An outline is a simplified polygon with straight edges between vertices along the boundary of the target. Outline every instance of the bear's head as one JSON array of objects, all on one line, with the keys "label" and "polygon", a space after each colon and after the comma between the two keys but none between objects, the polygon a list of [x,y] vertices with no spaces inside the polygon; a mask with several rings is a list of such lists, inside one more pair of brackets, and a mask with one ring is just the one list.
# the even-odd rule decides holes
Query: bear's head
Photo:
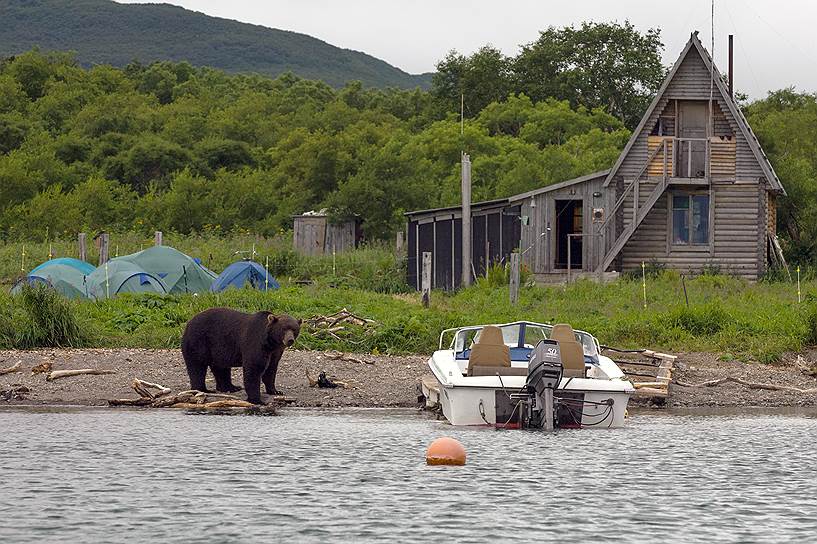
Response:
[{"label": "bear's head", "polygon": [[281,345],[288,347],[293,345],[299,334],[302,321],[301,319],[296,319],[286,314],[277,315],[269,314],[267,324],[268,343],[275,345]]}]

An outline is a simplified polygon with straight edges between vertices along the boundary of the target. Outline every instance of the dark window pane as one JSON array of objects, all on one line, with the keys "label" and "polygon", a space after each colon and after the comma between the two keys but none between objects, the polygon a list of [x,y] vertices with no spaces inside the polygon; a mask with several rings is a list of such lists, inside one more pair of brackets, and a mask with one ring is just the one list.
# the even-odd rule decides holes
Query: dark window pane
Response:
[{"label": "dark window pane", "polygon": [[689,208],[689,195],[673,195],[673,201],[672,206],[674,210],[685,209]]},{"label": "dark window pane", "polygon": [[673,244],[685,244],[689,243],[689,233],[688,216],[689,218],[688,210],[684,209],[673,209]]},{"label": "dark window pane", "polygon": [[692,197],[693,202],[692,219],[692,223],[693,237],[692,242],[695,244],[707,244],[709,241],[709,197],[706,195],[697,195]]}]

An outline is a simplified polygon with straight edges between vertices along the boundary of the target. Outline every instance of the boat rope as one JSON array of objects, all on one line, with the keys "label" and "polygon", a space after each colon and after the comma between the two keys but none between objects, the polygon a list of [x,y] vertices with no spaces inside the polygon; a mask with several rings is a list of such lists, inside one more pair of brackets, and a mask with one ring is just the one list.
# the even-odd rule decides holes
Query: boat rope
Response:
[{"label": "boat rope", "polygon": [[482,399],[480,399],[478,407],[480,415],[483,420],[487,425],[491,425],[488,421],[485,416],[485,411]]}]

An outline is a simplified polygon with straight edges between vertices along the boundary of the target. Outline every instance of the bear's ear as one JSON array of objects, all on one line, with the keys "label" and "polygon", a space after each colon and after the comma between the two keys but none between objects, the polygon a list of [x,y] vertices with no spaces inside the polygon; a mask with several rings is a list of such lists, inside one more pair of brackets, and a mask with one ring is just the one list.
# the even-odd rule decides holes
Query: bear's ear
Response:
[{"label": "bear's ear", "polygon": [[299,325],[301,325],[303,321],[300,317],[297,321]]},{"label": "bear's ear", "polygon": [[269,324],[273,324],[277,322],[278,318],[278,317],[272,314],[269,314],[268,317],[268,322]]}]

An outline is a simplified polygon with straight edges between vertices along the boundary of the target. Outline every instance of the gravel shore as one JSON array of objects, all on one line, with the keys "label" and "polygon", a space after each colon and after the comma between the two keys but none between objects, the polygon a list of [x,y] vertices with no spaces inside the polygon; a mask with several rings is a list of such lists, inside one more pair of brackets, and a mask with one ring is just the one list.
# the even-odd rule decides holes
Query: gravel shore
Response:
[{"label": "gravel shore", "polygon": [[[0,370],[21,361],[21,371],[0,376],[0,405],[72,405],[105,406],[108,399],[137,397],[130,385],[134,378],[159,383],[177,392],[190,388],[180,350],[114,349],[50,349],[30,351],[0,351]],[[426,356],[410,356],[354,355],[360,362],[333,358],[337,354],[307,351],[286,351],[280,363],[277,385],[285,395],[296,399],[295,405],[309,407],[417,407],[417,384],[422,375],[427,374]],[[715,353],[680,353],[672,380],[692,384],[732,376],[752,382],[796,387],[802,389],[817,388],[817,378],[813,375],[817,352],[788,355],[782,362],[772,365],[719,360]],[[731,382],[714,387],[683,387],[673,382],[667,405],[671,407],[740,407],[817,406],[817,394],[754,389]],[[114,374],[67,377],[48,382],[43,374],[32,374],[31,368],[50,361],[54,370],[89,368],[115,370]],[[309,386],[307,374],[314,380],[322,370],[331,378],[346,382],[349,387],[328,389]],[[233,369],[233,382],[241,385],[241,369]],[[29,391],[15,395],[10,392],[22,385]],[[236,395],[244,399],[242,391]]]}]

